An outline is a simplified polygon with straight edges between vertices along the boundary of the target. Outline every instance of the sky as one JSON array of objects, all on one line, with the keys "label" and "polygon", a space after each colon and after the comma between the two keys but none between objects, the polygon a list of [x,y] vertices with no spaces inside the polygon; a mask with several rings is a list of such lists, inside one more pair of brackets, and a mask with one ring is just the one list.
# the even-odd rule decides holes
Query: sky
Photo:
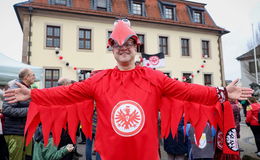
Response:
[{"label": "sky", "polygon": [[[189,0],[196,2],[205,3],[207,10],[217,25],[231,32],[222,36],[222,42],[224,62],[225,79],[229,80],[233,80],[241,77],[240,67],[240,63],[235,58],[245,53],[249,50],[248,46],[248,42],[252,40],[252,23],[256,29],[256,27],[260,21],[260,0]],[[13,4],[24,1],[26,0],[0,0],[0,21],[1,19],[0,28],[0,53],[3,53],[10,57],[19,61],[21,61],[22,45],[23,34],[19,23],[13,8]]]}]

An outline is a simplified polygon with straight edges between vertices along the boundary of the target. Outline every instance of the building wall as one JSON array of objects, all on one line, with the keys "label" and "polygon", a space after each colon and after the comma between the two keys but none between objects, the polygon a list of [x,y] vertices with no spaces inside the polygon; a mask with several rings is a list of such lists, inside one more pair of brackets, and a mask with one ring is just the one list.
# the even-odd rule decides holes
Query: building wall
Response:
[{"label": "building wall", "polygon": [[[35,12],[32,17],[32,35],[31,39],[32,43],[31,49],[32,55],[30,59],[32,65],[41,66],[45,68],[56,68],[61,69],[61,77],[66,77],[77,80],[77,73],[71,68],[62,63],[55,54],[54,48],[45,48],[46,26],[49,25],[56,25],[61,27],[61,45],[60,52],[66,61],[80,69],[88,69],[95,70],[100,69],[113,68],[116,64],[111,51],[107,51],[106,47],[107,39],[107,31],[111,31],[113,27],[113,23],[114,19],[102,18],[86,16],[76,16],[60,15],[46,16],[42,13]],[[166,56],[166,67],[159,69],[165,72],[170,72],[172,77],[181,79],[183,71],[184,72],[194,73],[193,83],[203,84],[203,73],[209,73],[213,74],[213,86],[220,86],[221,82],[220,63],[218,45],[217,41],[219,37],[213,32],[194,29],[175,27],[171,25],[161,25],[152,23],[136,22],[132,22],[133,29],[139,34],[145,34],[145,53],[159,53],[159,36],[168,36],[169,56]],[[92,30],[92,51],[80,50],[78,48],[78,30],[80,27],[90,29]],[[206,59],[205,68],[197,75],[197,71],[203,63],[201,44],[202,39],[210,41],[210,58]],[[190,39],[190,57],[181,57],[181,38],[186,38]]]},{"label": "building wall", "polygon": [[[243,87],[251,87],[248,85],[254,82],[256,83],[256,78],[255,74],[251,73],[249,73],[249,62],[254,62],[254,59],[249,59],[251,60],[246,60],[240,61],[241,71],[241,82]],[[258,70],[258,80],[260,80],[260,73]]]}]

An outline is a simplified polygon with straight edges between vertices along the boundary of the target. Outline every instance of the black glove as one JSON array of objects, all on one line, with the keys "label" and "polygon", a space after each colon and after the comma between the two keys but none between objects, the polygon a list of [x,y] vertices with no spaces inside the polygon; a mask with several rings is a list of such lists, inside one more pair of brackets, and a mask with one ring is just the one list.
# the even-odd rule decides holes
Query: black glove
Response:
[{"label": "black glove", "polygon": [[250,127],[250,123],[246,122],[246,124],[249,128]]}]

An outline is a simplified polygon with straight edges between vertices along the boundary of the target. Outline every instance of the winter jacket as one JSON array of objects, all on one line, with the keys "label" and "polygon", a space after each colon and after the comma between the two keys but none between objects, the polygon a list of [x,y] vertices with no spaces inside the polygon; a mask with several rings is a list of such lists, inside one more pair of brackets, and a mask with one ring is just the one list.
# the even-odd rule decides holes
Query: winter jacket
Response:
[{"label": "winter jacket", "polygon": [[38,141],[35,141],[34,146],[33,156],[33,160],[59,160],[67,154],[69,153],[65,146],[61,148],[58,150],[56,146],[53,143],[53,138],[49,138],[48,143],[46,147],[44,147],[44,145],[42,141],[36,142]]},{"label": "winter jacket", "polygon": [[252,126],[260,126],[260,124],[258,122],[258,113],[260,109],[260,104],[258,103],[254,103],[250,105],[247,107],[247,110],[246,123],[248,123]]},{"label": "winter jacket", "polygon": [[53,139],[51,134],[47,145],[48,146],[44,146],[43,141],[43,137],[41,124],[37,129],[34,135],[34,145],[33,156],[33,160],[59,160],[69,153],[69,152],[66,148],[66,146],[63,146],[63,147],[59,149],[53,144]]},{"label": "winter jacket", "polygon": [[[28,101],[24,101],[15,103],[10,103],[4,102],[3,105],[3,113],[5,117],[5,126],[3,132],[4,130],[4,135],[24,135],[24,130],[26,119],[27,114],[30,101],[31,100],[26,100]],[[9,87],[12,89],[17,88],[19,87],[15,84],[14,83],[13,85]],[[25,85],[26,86],[25,84],[20,81],[19,82]]]}]

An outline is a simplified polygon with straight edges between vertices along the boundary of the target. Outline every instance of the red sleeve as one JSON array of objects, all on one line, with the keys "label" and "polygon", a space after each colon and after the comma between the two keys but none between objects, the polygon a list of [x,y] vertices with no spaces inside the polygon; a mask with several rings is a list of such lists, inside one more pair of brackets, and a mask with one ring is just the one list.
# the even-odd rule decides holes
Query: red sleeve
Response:
[{"label": "red sleeve", "polygon": [[75,83],[69,86],[62,86],[50,88],[40,89],[33,89],[31,92],[31,96],[32,102],[45,106],[52,105],[68,105],[86,100],[86,99],[90,99],[93,95],[91,88],[92,85],[90,81],[91,78],[88,79],[84,81]]},{"label": "red sleeve", "polygon": [[217,92],[215,87],[202,86],[202,85],[187,83],[181,82],[177,80],[169,78],[170,77],[164,76],[162,86],[163,94],[164,96],[169,97],[169,96],[175,98],[179,100],[184,100],[186,101],[198,103],[206,105],[215,105],[218,100]]}]

